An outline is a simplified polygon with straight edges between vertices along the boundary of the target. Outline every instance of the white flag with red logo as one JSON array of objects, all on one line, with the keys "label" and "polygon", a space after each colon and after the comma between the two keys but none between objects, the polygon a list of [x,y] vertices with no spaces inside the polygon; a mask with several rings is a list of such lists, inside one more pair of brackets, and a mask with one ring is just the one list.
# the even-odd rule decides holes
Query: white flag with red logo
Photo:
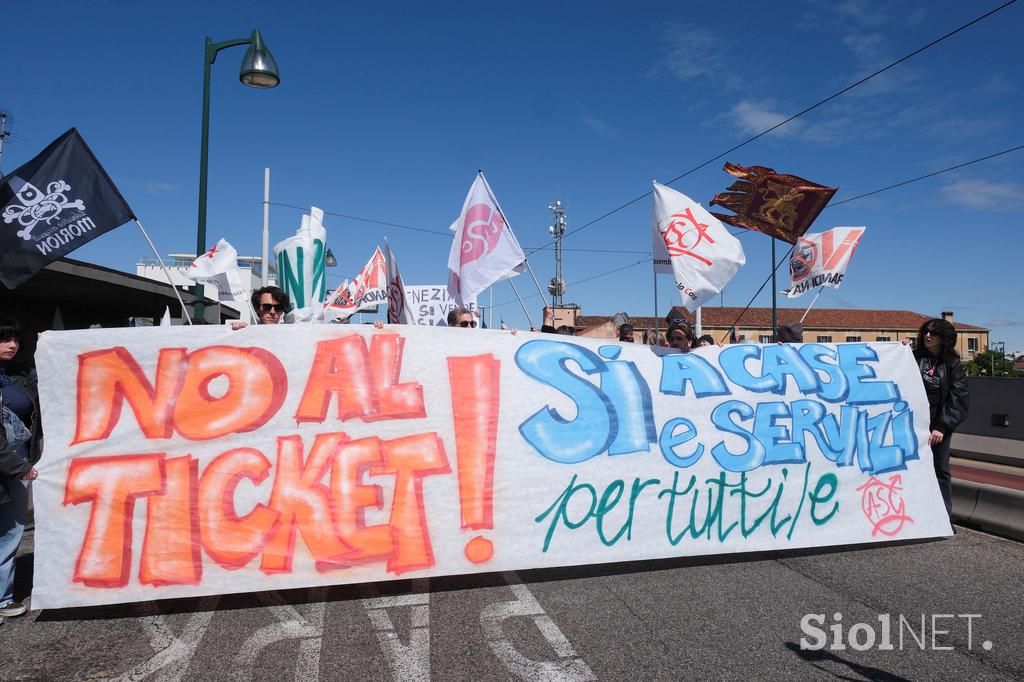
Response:
[{"label": "white flag with red logo", "polygon": [[838,288],[843,280],[850,261],[866,228],[862,227],[837,227],[822,233],[806,234],[799,238],[790,257],[790,265],[791,287],[781,292],[789,298],[797,297],[817,287],[826,286]]},{"label": "white flag with red logo", "polygon": [[407,324],[415,324],[416,320],[413,316],[406,297],[404,283],[400,274],[397,261],[385,238],[385,254],[387,277],[387,294],[388,298],[387,319],[388,323]]},{"label": "white flag with red logo", "polygon": [[187,277],[205,286],[213,286],[217,291],[218,301],[245,303],[247,294],[237,266],[237,252],[233,246],[224,239],[220,239],[217,244],[204,254],[195,259],[185,273]]},{"label": "white flag with red logo", "polygon": [[461,215],[454,225],[454,237],[448,261],[449,277],[448,291],[458,305],[475,303],[477,295],[496,282],[518,275],[525,265],[526,258],[510,227],[505,221],[497,201],[482,172],[477,177],[465,199]]},{"label": "white flag with red logo", "polygon": [[326,298],[323,317],[328,320],[333,319],[346,320],[354,313],[367,310],[375,310],[378,305],[387,301],[387,268],[384,256],[378,246],[371,258],[357,276],[350,282],[344,282]]},{"label": "white flag with red logo", "polygon": [[672,272],[684,306],[692,312],[721,291],[745,262],[745,254],[739,241],[727,231],[724,225],[696,202],[679,192],[655,182],[653,189],[653,205],[652,224],[654,232],[653,253],[655,272]]}]

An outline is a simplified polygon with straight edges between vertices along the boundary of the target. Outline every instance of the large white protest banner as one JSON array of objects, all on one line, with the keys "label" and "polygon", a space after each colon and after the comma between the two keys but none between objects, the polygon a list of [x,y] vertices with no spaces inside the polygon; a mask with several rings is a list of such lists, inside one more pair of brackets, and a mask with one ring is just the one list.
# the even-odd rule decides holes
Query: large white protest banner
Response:
[{"label": "large white protest banner", "polygon": [[739,241],[727,231],[723,224],[699,204],[680,192],[655,182],[653,186],[653,209],[652,213],[653,243],[652,253],[655,273],[670,272],[674,274],[677,288],[684,306],[692,312],[721,291],[745,262],[745,254]]},{"label": "large white protest banner", "polygon": [[821,233],[807,234],[799,238],[790,257],[790,268],[791,286],[781,293],[790,298],[797,297],[815,288],[825,286],[838,288],[842,282],[851,259],[865,230],[865,227],[837,227]]},{"label": "large white protest banner", "polygon": [[[405,285],[406,298],[415,324],[435,326],[447,326],[447,314],[458,306],[449,293],[446,285]],[[472,312],[476,312],[476,303],[464,306]]]},{"label": "large white protest banner", "polygon": [[37,353],[46,447],[34,493],[36,532],[33,607],[50,608],[334,584],[697,555],[800,548],[951,535],[928,449],[928,405],[910,349],[899,344],[740,344],[672,355],[650,347],[540,334],[452,330],[410,325],[386,329],[257,325],[238,331],[215,327],[81,330],[43,333]]}]

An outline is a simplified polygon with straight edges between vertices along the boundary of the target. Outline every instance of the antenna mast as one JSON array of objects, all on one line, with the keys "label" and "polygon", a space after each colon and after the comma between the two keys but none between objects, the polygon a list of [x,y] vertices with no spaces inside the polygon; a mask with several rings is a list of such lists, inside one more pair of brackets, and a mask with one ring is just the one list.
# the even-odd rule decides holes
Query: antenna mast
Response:
[{"label": "antenna mast", "polygon": [[554,238],[555,264],[555,276],[549,281],[548,290],[552,297],[552,307],[558,308],[563,306],[563,298],[566,286],[563,276],[563,256],[562,241],[566,231],[567,223],[565,206],[561,200],[557,200],[549,205],[555,223],[549,227],[549,234]]},{"label": "antenna mast", "polygon": [[5,138],[12,134],[6,130],[6,126],[8,118],[8,113],[5,111],[0,111],[0,178],[3,174],[2,169],[2,158],[4,142]]}]

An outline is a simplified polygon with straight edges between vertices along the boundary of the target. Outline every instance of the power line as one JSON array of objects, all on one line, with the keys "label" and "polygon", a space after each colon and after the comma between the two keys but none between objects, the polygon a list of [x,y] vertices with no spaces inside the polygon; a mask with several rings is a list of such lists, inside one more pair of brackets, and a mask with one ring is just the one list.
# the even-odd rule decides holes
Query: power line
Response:
[{"label": "power line", "polygon": [[[335,216],[353,220],[420,232],[438,235],[440,236],[451,237],[450,231],[440,231],[426,228],[411,226],[380,220],[338,213],[336,212],[324,211],[325,215]],[[295,205],[277,202],[267,202],[268,204],[278,206],[290,208],[305,211],[309,208]]]},{"label": "power line", "polygon": [[[671,179],[664,184],[670,185],[692,173],[716,161],[804,115],[874,78],[979,22],[1015,3],[1018,0],[1009,0],[1003,4],[952,30],[947,33],[836,92],[778,123]],[[649,191],[566,233],[565,237],[575,234],[651,195],[653,191]]]},{"label": "power line", "polygon": [[[441,231],[425,228],[405,225],[387,221],[338,213],[324,210],[324,214],[364,222],[423,232],[448,238],[452,238],[452,233],[448,231]],[[601,253],[644,254],[649,254],[649,251],[633,251],[614,249],[596,249],[579,248],[575,249],[563,249],[567,251]],[[267,204],[305,211],[309,208],[296,205],[278,202],[268,202]],[[551,250],[547,247],[537,247],[530,253],[541,250]],[[522,247],[528,249],[533,247]]]},{"label": "power line", "polygon": [[[569,282],[566,286],[573,286],[628,269],[644,263],[650,263],[651,259],[648,257],[626,265],[610,270],[601,272],[573,282]],[[501,307],[519,302],[518,300],[511,300],[490,306],[496,308]],[[527,295],[520,296],[524,300],[540,296],[539,292]]]},{"label": "power line", "polygon": [[939,175],[1000,156],[1024,149],[1024,145],[1020,145],[996,153],[933,172],[908,180],[904,181],[876,190],[833,203],[829,204],[826,208],[830,208],[870,196],[912,183]]}]

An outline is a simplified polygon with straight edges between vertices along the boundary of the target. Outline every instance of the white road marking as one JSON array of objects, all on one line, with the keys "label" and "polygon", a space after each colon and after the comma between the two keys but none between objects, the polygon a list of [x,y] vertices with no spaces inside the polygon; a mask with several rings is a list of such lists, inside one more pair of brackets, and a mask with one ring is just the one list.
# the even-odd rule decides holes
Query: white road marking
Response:
[{"label": "white road marking", "polygon": [[219,598],[217,595],[200,598],[198,605],[198,611],[189,616],[179,637],[174,635],[166,616],[159,614],[156,603],[146,602],[139,605],[139,609],[144,615],[139,622],[149,637],[151,645],[156,654],[152,657],[115,679],[115,682],[131,682],[144,679],[152,676],[155,682],[179,682],[184,676],[206,629],[214,615]]},{"label": "white road marking", "polygon": [[240,648],[232,663],[229,679],[238,682],[251,680],[258,655],[264,648],[277,642],[292,639],[301,640],[294,670],[294,679],[303,681],[319,679],[321,645],[327,588],[319,587],[309,589],[309,602],[306,606],[306,616],[299,612],[297,608],[286,603],[278,592],[262,593],[257,597],[268,605],[270,613],[279,621],[260,628],[253,633]]},{"label": "white road marking", "polygon": [[[405,682],[430,682],[430,646],[429,581],[425,577],[412,581],[413,593],[406,595],[366,598],[362,602],[380,644],[393,679]],[[411,607],[411,626],[408,644],[403,643],[398,636],[393,623],[386,609]]]},{"label": "white road marking", "polygon": [[[517,600],[490,604],[482,611],[480,619],[485,638],[495,655],[510,673],[527,682],[583,682],[597,679],[583,660],[578,657],[571,644],[554,622],[545,612],[535,597],[514,572],[504,572],[503,576]],[[528,658],[517,651],[502,629],[502,622],[512,617],[530,617],[559,658],[555,661],[538,661]]]}]

